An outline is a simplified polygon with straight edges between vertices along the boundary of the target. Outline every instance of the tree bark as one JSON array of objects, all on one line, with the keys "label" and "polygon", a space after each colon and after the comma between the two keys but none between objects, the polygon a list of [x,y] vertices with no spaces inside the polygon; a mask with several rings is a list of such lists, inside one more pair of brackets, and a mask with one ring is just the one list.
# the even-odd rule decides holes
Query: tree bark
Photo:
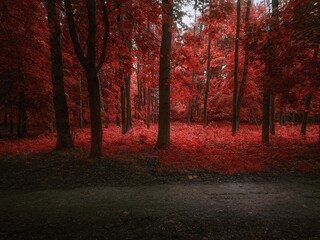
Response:
[{"label": "tree bark", "polygon": [[207,125],[207,109],[208,95],[210,83],[210,79],[211,75],[210,70],[211,52],[211,44],[210,31],[208,34],[208,39],[207,56],[207,73],[205,93],[204,100],[204,112],[203,123],[203,127],[206,127]]},{"label": "tree bark", "polygon": [[49,0],[45,0],[48,16],[48,20],[50,32],[50,41],[51,63],[51,73],[53,89],[53,101],[54,105],[55,115],[57,134],[57,140],[55,150],[64,150],[68,149],[73,148],[73,143],[70,131],[69,118],[69,114],[67,102],[65,93],[64,84],[63,64],[62,60],[61,39],[61,31],[59,18],[59,14],[56,9],[54,1]]},{"label": "tree bark", "polygon": [[120,95],[121,103],[121,120],[122,134],[125,134],[127,132],[126,123],[126,103],[125,105],[126,99],[125,94],[125,90],[124,86],[121,86],[120,89],[120,93],[121,97]]},{"label": "tree bark", "polygon": [[[244,66],[242,80],[240,86],[239,93],[237,101],[237,111],[236,115],[237,119],[237,129],[238,131],[240,120],[240,112],[243,99],[246,85],[248,72],[249,56],[247,51],[245,48]],[[246,13],[245,22],[245,29],[246,35],[247,37],[250,33],[249,32],[249,23],[251,4],[251,0],[248,0],[247,3]]]},{"label": "tree bark", "polygon": [[126,132],[132,129],[132,124],[131,107],[131,79],[129,75],[128,74],[125,78],[125,83],[126,89],[125,94],[126,92]]},{"label": "tree bark", "polygon": [[170,143],[170,54],[171,50],[172,30],[172,24],[173,4],[171,0],[162,0],[162,35],[160,53],[160,59],[159,82],[159,111],[158,132],[158,136],[156,145],[158,148],[165,149],[169,147]]},{"label": "tree bark", "polygon": [[150,129],[151,113],[150,109],[151,105],[151,90],[149,86],[148,88],[148,94],[147,109],[147,129]]},{"label": "tree bark", "polygon": [[275,135],[275,97],[272,93],[272,95],[270,95],[270,134]]},{"label": "tree bark", "polygon": [[263,93],[263,100],[262,119],[262,143],[269,144],[269,130],[270,122],[269,124],[270,118],[270,92],[268,87],[266,86],[264,86]]},{"label": "tree bark", "polygon": [[4,127],[7,131],[8,127],[8,115],[6,111],[4,114]]},{"label": "tree bark", "polygon": [[65,4],[67,20],[70,36],[76,55],[86,75],[88,85],[91,126],[91,140],[90,157],[93,158],[100,157],[102,153],[102,138],[101,109],[101,104],[99,92],[99,81],[97,75],[105,61],[106,51],[110,33],[108,15],[105,2],[106,1],[100,0],[100,8],[102,15],[102,21],[104,25],[104,33],[101,41],[102,45],[99,58],[96,55],[97,44],[96,37],[97,32],[96,5],[96,0],[86,0],[88,26],[86,46],[87,48],[85,52],[82,48],[78,36],[73,14],[75,13],[70,0],[64,0]]},{"label": "tree bark", "polygon": [[240,28],[241,0],[238,0],[237,3],[237,19],[236,28],[235,47],[235,55],[234,74],[234,82],[233,99],[233,103],[232,122],[232,135],[234,136],[236,135],[237,127],[237,106],[238,86],[238,72],[239,52],[239,42]]},{"label": "tree bark", "polygon": [[309,112],[312,98],[312,94],[310,92],[306,97],[305,102],[305,106],[304,106],[305,108],[303,112],[303,115],[301,127],[301,133],[302,135],[306,135],[307,124],[308,122],[309,116]]}]

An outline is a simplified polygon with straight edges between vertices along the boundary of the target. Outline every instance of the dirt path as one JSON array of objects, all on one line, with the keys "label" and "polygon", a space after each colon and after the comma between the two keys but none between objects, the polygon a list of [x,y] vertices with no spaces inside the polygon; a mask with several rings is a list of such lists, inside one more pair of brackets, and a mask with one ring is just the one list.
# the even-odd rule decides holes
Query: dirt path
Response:
[{"label": "dirt path", "polygon": [[19,191],[11,192],[1,192],[0,203],[1,239],[54,239],[320,239],[320,179],[290,179],[272,183],[264,182],[191,182],[167,184],[157,184],[137,186],[114,186],[90,187],[71,189],[24,192]]}]

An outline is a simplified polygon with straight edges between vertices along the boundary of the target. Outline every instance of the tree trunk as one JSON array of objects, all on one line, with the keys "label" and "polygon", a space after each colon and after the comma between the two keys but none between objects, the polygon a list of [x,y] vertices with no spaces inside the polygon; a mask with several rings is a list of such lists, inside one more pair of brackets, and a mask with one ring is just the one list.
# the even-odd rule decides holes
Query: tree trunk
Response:
[{"label": "tree trunk", "polygon": [[[138,117],[139,121],[141,119],[142,107],[143,103],[142,88],[142,83],[141,78],[140,80],[138,76],[136,77],[138,78],[137,81],[138,99]],[[137,75],[138,75],[140,70],[140,66],[138,62],[137,64]]]},{"label": "tree trunk", "polygon": [[12,113],[10,113],[10,136],[13,136],[14,132],[14,126]]},{"label": "tree trunk", "polygon": [[235,47],[235,55],[234,74],[234,82],[233,99],[233,103],[232,122],[232,135],[234,136],[236,135],[237,127],[237,119],[238,121],[237,114],[237,105],[238,85],[238,72],[239,52],[239,44],[240,26],[241,4],[241,0],[238,0],[237,3],[237,19],[236,28]]},{"label": "tree trunk", "polygon": [[306,98],[305,101],[305,106],[304,106],[305,108],[303,112],[303,115],[301,127],[301,133],[302,135],[306,135],[306,130],[309,116],[309,112],[312,98],[312,94],[310,93],[309,93]]},{"label": "tree trunk", "polygon": [[125,78],[126,94],[126,131],[128,131],[132,129],[132,124],[131,107],[131,79],[129,75],[128,74]]},{"label": "tree trunk", "polygon": [[106,53],[110,32],[108,13],[104,0],[100,1],[99,9],[102,15],[102,20],[104,31],[103,35],[100,39],[101,41],[100,56],[98,57],[96,53],[97,45],[97,25],[98,27],[96,12],[96,0],[86,0],[86,5],[87,24],[88,28],[87,32],[86,47],[85,52],[82,48],[78,36],[78,32],[74,18],[74,11],[71,0],[64,0],[65,10],[66,10],[67,22],[71,39],[75,53],[87,77],[89,96],[89,102],[91,122],[91,144],[90,157],[93,158],[100,157],[102,153],[102,139],[101,110],[101,104],[99,96],[99,81],[97,75],[105,61]]},{"label": "tree trunk", "polygon": [[68,107],[64,87],[63,63],[62,61],[61,38],[61,31],[59,19],[59,13],[57,13],[54,1],[49,0],[45,0],[45,2],[48,14],[48,19],[50,31],[50,41],[51,63],[51,73],[53,88],[53,99],[57,131],[57,140],[55,150],[64,150],[69,149],[73,147],[73,143],[70,131]]},{"label": "tree trunk", "polygon": [[159,111],[158,132],[158,136],[156,145],[158,148],[165,149],[169,147],[170,143],[170,54],[171,50],[172,30],[171,28],[172,24],[173,5],[172,1],[168,0],[162,0],[162,35],[160,53],[160,59],[159,82]]},{"label": "tree trunk", "polygon": [[18,113],[17,130],[17,134],[18,138],[22,138],[27,132],[27,120],[26,111],[25,100],[25,96],[23,92],[20,92],[19,95]]},{"label": "tree trunk", "polygon": [[79,80],[79,128],[82,129],[83,127],[83,110],[82,95],[82,78],[80,75]]},{"label": "tree trunk", "polygon": [[150,111],[151,103],[151,90],[149,86],[148,88],[148,94],[147,109],[147,129],[150,129],[151,113]]},{"label": "tree trunk", "polygon": [[126,103],[125,105],[126,99],[125,94],[125,90],[124,86],[122,86],[120,87],[120,91],[121,97],[120,95],[121,101],[121,120],[122,134],[125,134],[127,132],[126,125]]},{"label": "tree trunk", "polygon": [[208,39],[207,56],[207,73],[206,84],[204,100],[204,108],[203,127],[206,127],[207,125],[207,108],[208,96],[211,73],[210,75],[210,70],[211,52],[211,44],[210,31],[208,34]]},{"label": "tree trunk", "polygon": [[273,135],[275,135],[275,98],[273,94],[271,95],[270,96],[270,133]]},{"label": "tree trunk", "polygon": [[4,114],[4,127],[7,131],[8,127],[8,115],[6,111]]},{"label": "tree trunk", "polygon": [[99,80],[97,75],[94,70],[93,72],[87,73],[86,74],[88,81],[89,100],[90,114],[91,136],[90,158],[95,158],[101,156],[102,150],[102,135],[101,110],[101,103],[99,89]]},{"label": "tree trunk", "polygon": [[[247,51],[245,48],[244,66],[242,80],[240,86],[239,93],[237,101],[237,105],[236,114],[237,120],[236,125],[237,123],[237,129],[238,131],[240,120],[240,112],[246,84],[247,80],[248,70],[249,56]],[[248,0],[247,3],[246,13],[245,22],[245,32],[246,36],[249,36],[250,32],[249,27],[249,23],[251,4],[251,0]]]},{"label": "tree trunk", "polygon": [[269,124],[270,118],[269,114],[270,112],[270,92],[268,88],[269,87],[264,86],[263,93],[263,100],[262,119],[262,143],[269,144],[269,130],[270,122]]}]

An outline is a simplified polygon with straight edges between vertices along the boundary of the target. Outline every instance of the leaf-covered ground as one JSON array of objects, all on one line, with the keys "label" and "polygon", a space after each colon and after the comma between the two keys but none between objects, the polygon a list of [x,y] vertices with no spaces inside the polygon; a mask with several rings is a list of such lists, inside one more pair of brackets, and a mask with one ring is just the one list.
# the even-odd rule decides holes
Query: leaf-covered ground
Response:
[{"label": "leaf-covered ground", "polygon": [[[171,146],[169,150],[159,150],[154,147],[157,135],[157,126],[153,125],[149,131],[142,122],[135,122],[133,130],[122,136],[120,127],[112,126],[104,129],[103,150],[104,155],[120,161],[137,161],[137,157],[142,161],[154,161],[164,171],[177,171],[181,172],[192,171],[211,171],[226,174],[231,174],[243,172],[287,171],[294,172],[318,172],[320,168],[320,147],[318,143],[318,126],[309,126],[307,136],[300,136],[299,126],[277,126],[276,135],[271,137],[271,145],[261,145],[261,131],[252,125],[242,125],[236,137],[232,137],[230,123],[213,123],[206,128],[199,125],[188,125],[184,123],[172,123],[171,132]],[[33,153],[50,151],[54,147],[55,139],[54,135],[47,134],[31,139],[1,140],[0,155],[25,155]],[[88,152],[90,144],[90,129],[74,130],[73,135],[76,146]],[[81,154],[77,157],[86,161],[86,154]]]}]

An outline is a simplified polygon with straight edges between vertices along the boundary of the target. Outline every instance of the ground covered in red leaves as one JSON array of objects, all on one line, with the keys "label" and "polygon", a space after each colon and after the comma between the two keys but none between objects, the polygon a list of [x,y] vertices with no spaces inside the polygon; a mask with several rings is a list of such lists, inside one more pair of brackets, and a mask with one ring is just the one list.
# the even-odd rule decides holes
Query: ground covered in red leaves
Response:
[{"label": "ground covered in red leaves", "polygon": [[[320,147],[318,143],[318,126],[309,126],[307,136],[300,136],[299,126],[277,126],[276,135],[271,137],[271,142],[269,146],[261,144],[261,131],[252,125],[242,125],[236,137],[231,137],[231,127],[229,123],[213,123],[206,128],[199,125],[189,125],[182,123],[172,123],[171,132],[171,146],[169,150],[159,150],[154,147],[157,136],[157,126],[153,125],[149,131],[142,122],[135,122],[133,130],[122,136],[120,127],[112,126],[104,129],[103,148],[104,156],[112,157],[121,161],[130,161],[138,157],[142,159],[157,159],[160,163],[160,169],[166,171],[210,171],[228,174],[247,172],[287,171],[294,172],[320,172]],[[49,151],[54,147],[56,137],[52,134],[45,134],[37,137],[13,140],[0,140],[0,155],[21,155]],[[75,145],[87,152],[90,145],[90,129],[73,131]],[[82,155],[78,158],[86,159],[86,155]]]}]

